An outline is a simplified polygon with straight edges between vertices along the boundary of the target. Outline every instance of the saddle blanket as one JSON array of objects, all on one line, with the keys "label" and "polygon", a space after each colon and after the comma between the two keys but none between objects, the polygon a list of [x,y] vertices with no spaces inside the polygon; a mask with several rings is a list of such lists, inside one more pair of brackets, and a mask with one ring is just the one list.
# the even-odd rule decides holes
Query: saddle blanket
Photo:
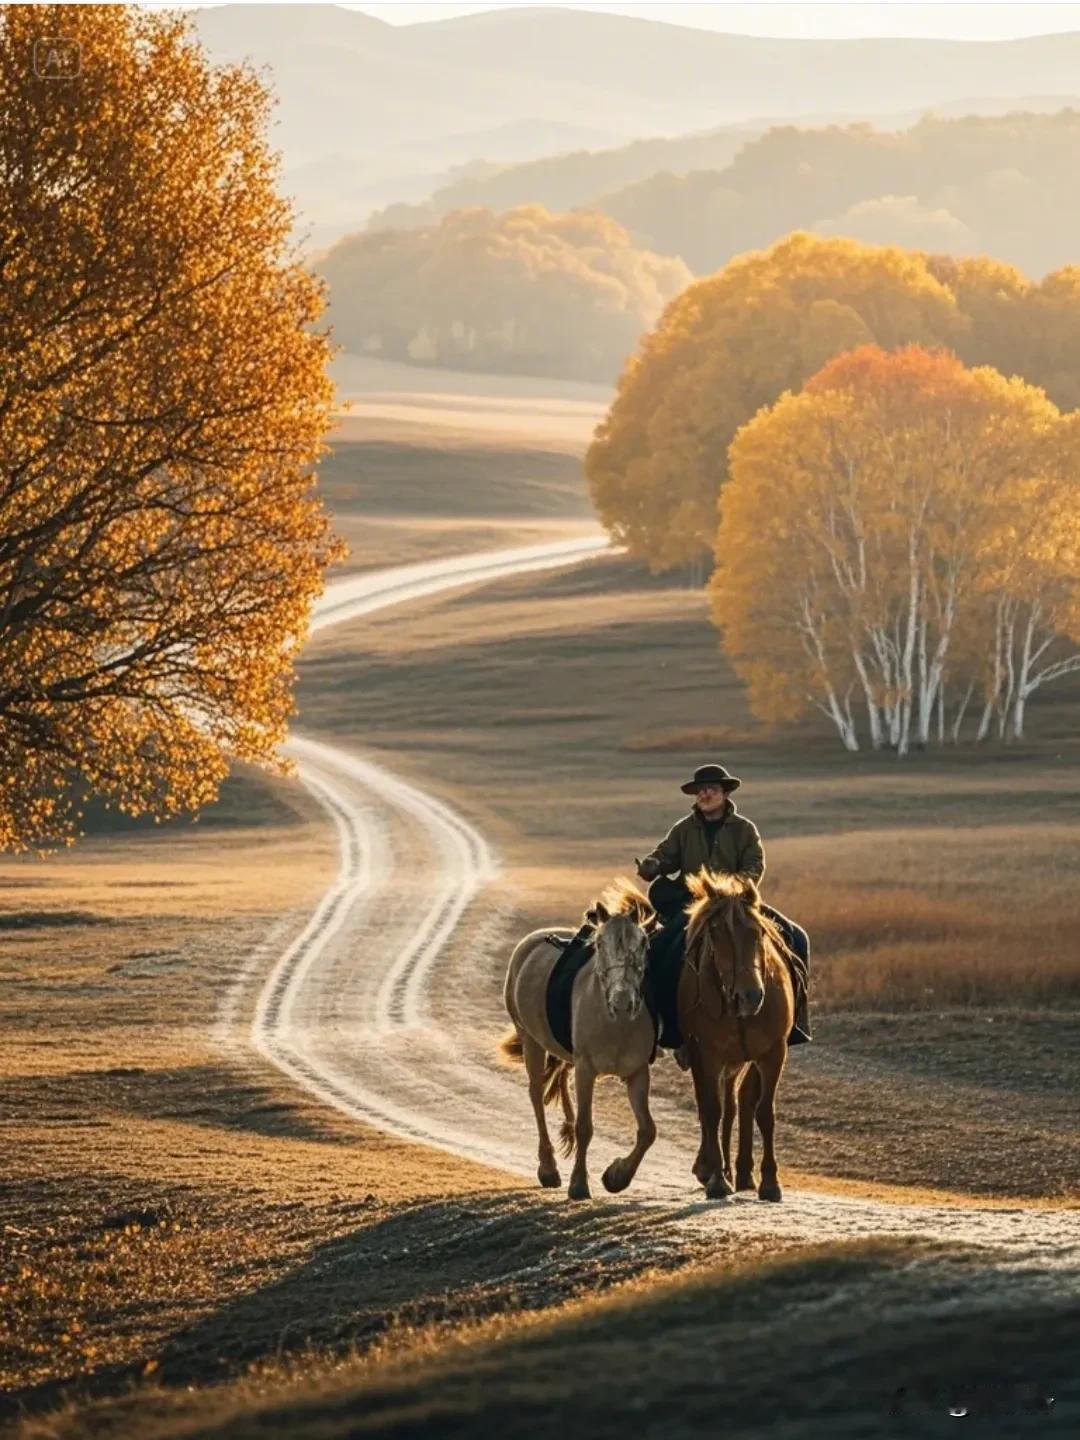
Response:
[{"label": "saddle blanket", "polygon": [[[573,1053],[572,1034],[572,996],[574,983],[583,968],[596,955],[591,927],[585,926],[568,940],[552,935],[548,937],[551,943],[564,947],[549,977],[545,996],[547,1022],[553,1036],[568,1053]],[[653,996],[651,984],[647,978],[643,997],[658,1034],[659,1013]]]}]

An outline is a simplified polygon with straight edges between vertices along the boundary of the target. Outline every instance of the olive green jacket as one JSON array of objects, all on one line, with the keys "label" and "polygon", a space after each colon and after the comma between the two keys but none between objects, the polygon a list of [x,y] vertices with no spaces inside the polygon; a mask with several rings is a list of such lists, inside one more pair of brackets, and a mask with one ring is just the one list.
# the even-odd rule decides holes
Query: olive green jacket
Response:
[{"label": "olive green jacket", "polygon": [[747,874],[759,882],[766,868],[761,836],[752,821],[738,813],[734,802],[729,799],[723,822],[710,843],[704,822],[696,807],[673,826],[666,836],[646,858],[660,863],[662,875],[678,871],[688,876],[706,867],[718,872]]}]

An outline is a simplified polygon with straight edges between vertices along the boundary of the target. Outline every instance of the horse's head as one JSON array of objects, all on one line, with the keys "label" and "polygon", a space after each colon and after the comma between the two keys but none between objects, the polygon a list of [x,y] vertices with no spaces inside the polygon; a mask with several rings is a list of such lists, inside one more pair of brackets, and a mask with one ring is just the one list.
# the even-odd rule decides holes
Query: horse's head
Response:
[{"label": "horse's head", "polygon": [[600,980],[609,1014],[612,1019],[635,1019],[642,1005],[642,986],[645,975],[649,935],[656,919],[655,912],[644,894],[628,880],[620,879],[613,883],[586,913],[586,918],[594,927],[596,951],[595,972]]},{"label": "horse's head", "polygon": [[703,965],[711,966],[720,990],[725,1009],[742,1018],[749,1018],[761,1010],[765,996],[765,954],[772,927],[759,909],[760,899],[756,884],[749,876],[724,874],[704,870],[686,880],[694,901],[688,909],[687,954],[700,973]]}]

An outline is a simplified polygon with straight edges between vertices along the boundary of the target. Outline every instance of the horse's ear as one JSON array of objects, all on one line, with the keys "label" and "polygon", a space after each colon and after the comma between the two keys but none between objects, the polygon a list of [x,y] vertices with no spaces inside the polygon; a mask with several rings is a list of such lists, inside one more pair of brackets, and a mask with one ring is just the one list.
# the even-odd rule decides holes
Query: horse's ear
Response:
[{"label": "horse's ear", "polygon": [[704,868],[700,873],[701,891],[702,895],[712,898],[715,898],[722,893],[718,883],[718,876],[713,872]]},{"label": "horse's ear", "polygon": [[583,917],[586,923],[594,927],[599,924],[598,908],[594,905],[586,910]]},{"label": "horse's ear", "polygon": [[595,923],[605,923],[611,918],[610,913],[602,900],[596,903],[593,912],[596,917]]},{"label": "horse's ear", "polygon": [[760,903],[760,893],[754,878],[748,875],[743,875],[742,878],[744,899],[754,908],[758,907]]},{"label": "horse's ear", "polygon": [[636,921],[643,928],[647,927],[655,915],[655,911],[648,901],[636,895],[633,901],[633,909]]}]

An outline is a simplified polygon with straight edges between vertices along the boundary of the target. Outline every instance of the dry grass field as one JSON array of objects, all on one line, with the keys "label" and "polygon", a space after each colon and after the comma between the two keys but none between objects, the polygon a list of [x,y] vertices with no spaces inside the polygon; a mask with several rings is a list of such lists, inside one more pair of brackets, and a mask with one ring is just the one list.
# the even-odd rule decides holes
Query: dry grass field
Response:
[{"label": "dry grass field", "polygon": [[338,437],[320,469],[320,482],[328,505],[333,509],[337,531],[349,542],[351,552],[338,573],[349,573],[488,549],[541,543],[594,529],[596,524],[582,487],[580,457],[532,446],[492,448],[472,436],[432,445],[426,429],[419,441],[351,440]]},{"label": "dry grass field", "polygon": [[[363,1434],[626,1434],[628,1412],[647,1434],[691,1435],[716,1425],[737,1435],[935,1435],[952,1385],[1070,1376],[1076,1319],[974,1253],[885,1245],[805,1252],[718,1234],[704,1252],[665,1216],[624,1202],[579,1210],[524,1193],[504,1176],[362,1129],[306,1098],[241,1044],[259,969],[295,932],[336,866],[333,833],[298,784],[241,773],[197,826],[119,825],[97,815],[84,843],[62,856],[0,860],[0,996],[4,1041],[0,1056],[0,1417],[21,1440],[286,1435],[318,1440]],[[815,1044],[791,1059],[782,1103],[789,1176],[824,1175],[833,1185],[934,1187],[986,1196],[1068,1197],[1080,1188],[1080,1140],[1074,1100],[1080,1069],[1079,771],[1074,697],[1032,707],[1030,746],[942,756],[848,758],[817,728],[762,734],[720,655],[700,597],[614,558],[422,601],[321,634],[302,662],[298,727],[378,756],[463,809],[499,846],[510,933],[574,917],[598,887],[653,843],[683,810],[676,784],[700,759],[718,757],[744,776],[744,806],[767,836],[767,897],[805,922],[815,938]],[[533,438],[529,445],[394,443],[368,434],[342,441],[326,466],[326,488],[362,568],[573,533],[589,522],[576,461]],[[497,1034],[505,949],[494,946],[482,963]],[[905,1384],[909,1431],[887,1410]],[[662,1063],[657,1083],[676,1094],[674,1066]]]}]

